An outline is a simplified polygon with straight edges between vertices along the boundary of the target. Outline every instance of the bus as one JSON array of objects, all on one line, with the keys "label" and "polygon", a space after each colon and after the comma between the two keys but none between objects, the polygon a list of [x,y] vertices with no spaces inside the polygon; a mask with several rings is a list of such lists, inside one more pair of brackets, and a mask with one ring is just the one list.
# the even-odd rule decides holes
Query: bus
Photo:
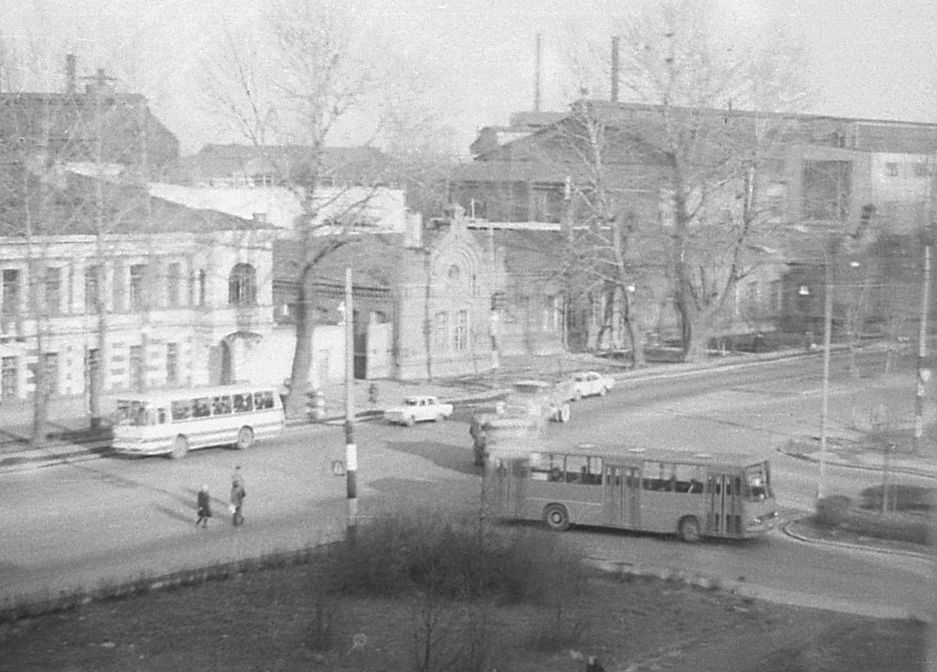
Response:
[{"label": "bus", "polygon": [[746,538],[764,535],[774,526],[777,509],[772,487],[769,461],[738,455],[697,453],[679,450],[609,447],[581,445],[567,452],[508,452],[490,455],[486,466],[484,496],[488,509],[497,517],[520,520],[542,520],[552,530],[565,530],[575,524],[674,534],[688,542],[696,542],[702,537]]},{"label": "bus", "polygon": [[209,387],[184,390],[146,392],[135,395],[127,394],[118,399],[116,421],[113,428],[112,450],[119,454],[142,456],[167,455],[174,459],[183,459],[189,450],[213,446],[230,445],[240,449],[250,448],[258,440],[276,435],[284,427],[284,412],[278,391],[273,387],[246,384]]}]

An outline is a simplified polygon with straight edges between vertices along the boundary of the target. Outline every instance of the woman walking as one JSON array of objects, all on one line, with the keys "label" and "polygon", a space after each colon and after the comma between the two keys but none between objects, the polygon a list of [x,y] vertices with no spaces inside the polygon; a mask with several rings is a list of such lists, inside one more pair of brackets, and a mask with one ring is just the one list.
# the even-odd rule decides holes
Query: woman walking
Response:
[{"label": "woman walking", "polygon": [[210,503],[210,498],[207,485],[202,485],[197,495],[197,515],[196,526],[200,525],[206,529],[208,520],[212,515]]},{"label": "woman walking", "polygon": [[236,475],[232,482],[232,485],[230,498],[232,514],[232,522],[235,527],[244,523],[243,512],[243,501],[246,496],[246,490],[242,480]]}]

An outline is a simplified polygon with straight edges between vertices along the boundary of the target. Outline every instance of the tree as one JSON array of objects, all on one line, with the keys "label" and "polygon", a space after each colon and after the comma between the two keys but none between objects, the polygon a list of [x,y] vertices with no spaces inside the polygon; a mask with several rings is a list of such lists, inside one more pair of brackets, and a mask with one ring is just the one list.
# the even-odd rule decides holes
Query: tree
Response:
[{"label": "tree", "polygon": [[[295,304],[296,337],[286,414],[296,418],[304,413],[312,353],[311,337],[315,319],[314,279],[317,265],[334,251],[357,241],[354,214],[373,197],[386,166],[371,166],[372,178],[364,188],[345,186],[330,171],[326,155],[329,141],[353,127],[358,130],[357,144],[372,145],[384,129],[388,104],[384,98],[391,76],[385,69],[379,40],[356,24],[351,14],[336,3],[299,3],[279,6],[264,30],[238,36],[228,32],[223,55],[213,64],[207,64],[209,101],[253,147],[260,149],[270,165],[275,167],[279,183],[293,191],[304,210],[295,223],[296,254],[300,257],[294,276],[299,296]],[[322,189],[323,182],[333,182],[337,188]],[[320,215],[329,210],[328,220]]]},{"label": "tree", "polygon": [[740,280],[752,271],[754,260],[751,250],[763,241],[767,219],[759,199],[759,187],[765,185],[777,165],[777,150],[787,139],[794,125],[782,114],[771,114],[787,109],[804,98],[804,90],[796,76],[803,55],[779,37],[749,48],[734,44],[719,44],[707,31],[709,16],[697,3],[669,2],[651,5],[633,17],[619,21],[621,80],[631,101],[649,105],[622,114],[616,125],[644,142],[661,160],[658,185],[664,215],[661,222],[643,220],[644,229],[662,225],[668,239],[670,292],[681,326],[684,360],[700,358]]}]

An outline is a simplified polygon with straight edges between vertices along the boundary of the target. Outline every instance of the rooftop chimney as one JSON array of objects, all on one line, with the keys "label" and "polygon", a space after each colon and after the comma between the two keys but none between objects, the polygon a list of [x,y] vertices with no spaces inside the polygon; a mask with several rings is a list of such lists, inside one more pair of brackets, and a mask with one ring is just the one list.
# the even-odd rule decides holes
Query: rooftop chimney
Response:
[{"label": "rooftop chimney", "polygon": [[66,92],[69,94],[74,94],[76,90],[76,56],[73,54],[66,54]]},{"label": "rooftop chimney", "polygon": [[620,40],[619,36],[613,36],[611,44],[611,102],[618,102],[619,98],[620,60],[619,55]]}]

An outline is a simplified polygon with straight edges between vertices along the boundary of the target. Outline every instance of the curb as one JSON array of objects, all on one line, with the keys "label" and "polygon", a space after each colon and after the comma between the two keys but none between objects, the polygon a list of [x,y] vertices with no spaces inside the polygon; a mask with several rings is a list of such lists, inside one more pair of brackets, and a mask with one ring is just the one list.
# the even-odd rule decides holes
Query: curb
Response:
[{"label": "curb", "polygon": [[[937,480],[937,472],[930,470],[926,470],[914,467],[906,467],[890,465],[888,469],[889,473],[898,473]],[[879,466],[868,465],[862,464],[855,464],[831,460],[827,458],[824,464],[845,468],[867,471],[883,472],[885,465]],[[781,447],[776,447],[776,452],[792,458],[813,463],[820,463],[819,459],[803,453],[795,452],[790,452]]]},{"label": "curb", "polygon": [[798,533],[792,530],[791,526],[797,523],[801,519],[789,520],[783,525],[780,528],[785,535],[800,542],[811,544],[844,548],[855,550],[859,550],[877,553],[885,555],[896,555],[924,560],[931,559],[933,555],[926,553],[906,550],[904,549],[888,549],[862,544],[825,540],[814,539]]}]

